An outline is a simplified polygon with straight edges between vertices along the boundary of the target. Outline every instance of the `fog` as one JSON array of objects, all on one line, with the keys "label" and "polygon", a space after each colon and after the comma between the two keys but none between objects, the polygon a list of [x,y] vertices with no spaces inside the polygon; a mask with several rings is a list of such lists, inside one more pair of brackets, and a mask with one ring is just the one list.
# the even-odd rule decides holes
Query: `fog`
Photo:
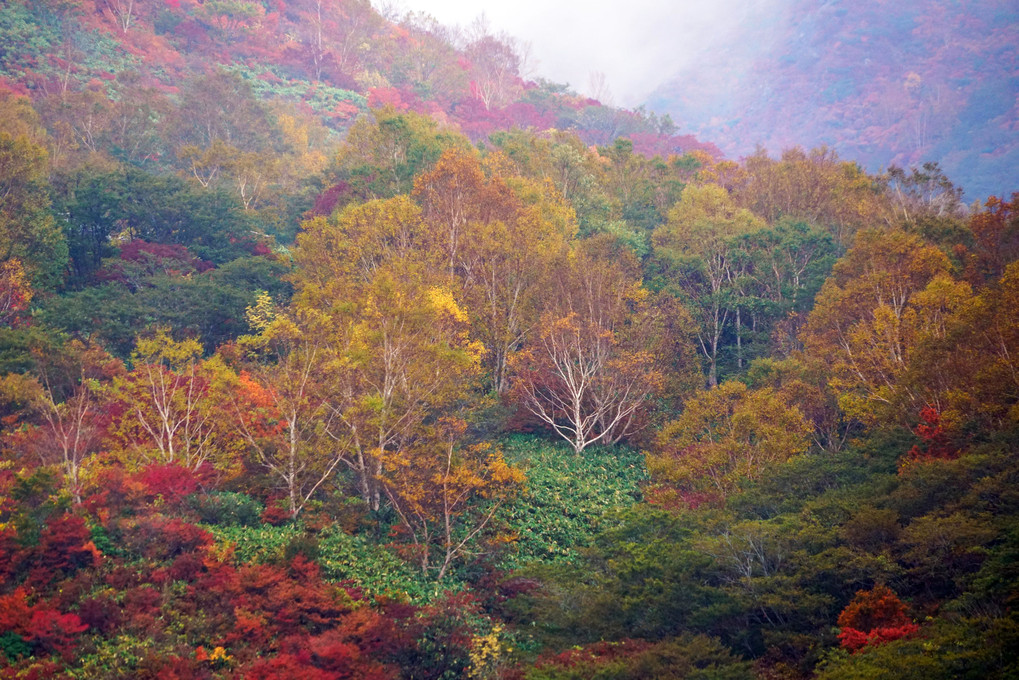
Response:
[{"label": "fog", "polygon": [[[606,103],[629,107],[640,105],[654,88],[696,60],[725,61],[735,26],[764,25],[783,0],[716,0],[712,3],[688,1],[632,0],[625,2],[602,0],[517,0],[513,2],[486,0],[398,0],[396,8],[429,14],[443,24],[467,27],[483,13],[492,33],[505,32],[531,47],[531,76],[568,84],[576,91],[600,98]],[[763,47],[767,40],[763,37],[755,47]]]}]

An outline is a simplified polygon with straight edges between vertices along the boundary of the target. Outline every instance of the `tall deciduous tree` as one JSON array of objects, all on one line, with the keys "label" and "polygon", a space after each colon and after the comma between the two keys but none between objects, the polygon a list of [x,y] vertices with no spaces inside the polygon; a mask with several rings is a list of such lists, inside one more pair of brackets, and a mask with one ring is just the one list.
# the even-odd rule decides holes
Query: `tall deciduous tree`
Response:
[{"label": "tall deciduous tree", "polygon": [[834,151],[823,147],[806,152],[798,148],[786,150],[778,160],[772,159],[762,150],[746,158],[742,165],[730,179],[732,194],[737,204],[751,210],[772,224],[783,218],[805,221],[828,231],[840,245],[847,248],[857,230],[864,228],[874,228],[887,223],[890,218],[888,203],[879,183],[864,172],[856,163],[841,160]]},{"label": "tall deciduous tree", "polygon": [[724,333],[731,322],[735,322],[737,339],[742,327],[742,313],[737,300],[740,282],[748,264],[739,247],[738,238],[764,228],[764,222],[749,211],[736,206],[724,188],[716,185],[690,185],[684,189],[680,200],[669,214],[669,222],[653,234],[656,251],[671,267],[679,287],[679,294],[699,324],[698,343],[708,365],[707,385],[717,385],[719,354]]},{"label": "tall deciduous tree", "polygon": [[248,352],[239,375],[224,371],[218,378],[218,388],[224,399],[232,427],[253,457],[276,482],[285,499],[291,516],[296,517],[324,484],[331,480],[342,459],[341,449],[335,440],[335,423],[324,386],[328,337],[323,328],[323,319],[313,311],[286,313],[276,310],[268,295],[262,294],[248,312],[249,320],[256,334],[239,339],[239,345]]},{"label": "tall deciduous tree", "polygon": [[39,388],[35,391],[33,409],[37,414],[38,426],[24,432],[20,443],[37,454],[44,463],[58,463],[63,470],[66,487],[76,503],[80,503],[82,495],[82,475],[90,458],[97,453],[111,420],[109,405],[103,392],[107,381],[122,370],[122,366],[99,348],[86,346],[74,340],[56,354],[42,354],[42,350],[35,349]]},{"label": "tall deciduous tree", "polygon": [[306,224],[295,255],[298,263],[296,306],[321,312],[328,321],[332,355],[328,404],[337,419],[336,436],[344,463],[354,472],[363,500],[377,510],[383,498],[383,457],[406,451],[418,440],[427,421],[464,398],[480,379],[483,345],[471,339],[469,320],[450,287],[453,282],[444,274],[445,255],[430,260],[425,249],[430,240],[418,208],[404,197],[349,207],[334,220],[317,219]]},{"label": "tall deciduous tree", "polygon": [[865,422],[897,417],[903,413],[916,413],[927,402],[938,399],[934,386],[903,380],[918,345],[945,336],[944,317],[965,304],[972,294],[968,286],[955,281],[949,276],[950,264],[943,252],[902,231],[865,230],[858,234],[854,246],[836,266],[819,295],[802,336],[809,354],[828,363],[832,371],[830,384],[838,395],[841,408],[848,414]]},{"label": "tall deciduous tree", "polygon": [[20,315],[26,311],[33,294],[27,281],[24,269],[18,259],[12,258],[0,264],[0,326],[12,326],[17,323]]},{"label": "tall deciduous tree", "polygon": [[8,91],[0,91],[0,261],[19,259],[34,287],[50,288],[59,283],[67,260],[67,245],[50,211],[50,202],[47,191],[48,155],[44,145],[46,134],[27,98],[14,95]]},{"label": "tall deciduous tree", "polygon": [[424,435],[406,451],[385,453],[385,491],[416,553],[415,557],[425,575],[433,574],[441,581],[453,563],[470,552],[501,506],[518,492],[525,475],[519,470],[507,465],[501,453],[486,443],[470,444],[465,438],[466,422],[454,417],[445,417],[428,427]]},{"label": "tall deciduous tree", "polygon": [[571,208],[549,187],[517,180],[515,192],[521,201],[514,209],[493,219],[469,224],[463,239],[461,277],[467,312],[472,321],[472,334],[484,344],[487,350],[484,360],[491,386],[498,394],[509,390],[509,359],[533,334],[539,322],[547,285],[553,280],[555,269],[565,264],[569,244],[576,230],[575,216]]},{"label": "tall deciduous tree", "polygon": [[515,374],[514,387],[521,405],[570,443],[577,453],[594,443],[615,443],[635,433],[651,405],[651,397],[663,388],[662,360],[658,336],[648,332],[653,326],[647,307],[649,295],[635,276],[636,263],[619,249],[597,252],[606,242],[597,240],[572,256],[570,263],[558,270],[555,284],[560,293],[546,300],[546,310],[535,338],[510,362]]},{"label": "tall deciduous tree", "polygon": [[211,392],[215,368],[201,359],[203,348],[199,341],[192,339],[177,341],[171,338],[168,329],[159,329],[151,337],[140,337],[131,358],[132,370],[114,381],[110,395],[121,405],[122,413],[111,435],[111,441],[132,464],[176,464],[195,471],[207,463],[223,465],[228,462],[218,459],[227,449],[218,417],[219,409]]}]

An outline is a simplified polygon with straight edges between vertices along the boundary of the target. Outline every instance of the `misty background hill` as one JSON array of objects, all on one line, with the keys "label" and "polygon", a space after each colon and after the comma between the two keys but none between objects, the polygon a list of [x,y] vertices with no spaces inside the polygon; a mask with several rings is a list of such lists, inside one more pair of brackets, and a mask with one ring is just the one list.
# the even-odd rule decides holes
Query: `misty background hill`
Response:
[{"label": "misty background hill", "polygon": [[647,100],[648,109],[670,114],[680,129],[719,146],[730,157],[740,157],[762,146],[774,154],[789,146],[826,146],[876,172],[892,164],[904,166],[936,160],[972,201],[1010,191],[1016,180],[1019,145],[1017,106],[1019,79],[1019,7],[1011,0],[922,1],[903,3],[875,0],[814,2],[810,0],[773,4],[767,12],[737,17],[718,39],[656,89]]}]

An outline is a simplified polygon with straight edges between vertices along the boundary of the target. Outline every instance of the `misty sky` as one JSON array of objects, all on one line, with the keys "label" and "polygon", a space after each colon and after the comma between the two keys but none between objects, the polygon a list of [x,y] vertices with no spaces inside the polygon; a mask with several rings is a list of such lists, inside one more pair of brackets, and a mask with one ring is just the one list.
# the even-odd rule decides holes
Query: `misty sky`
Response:
[{"label": "misty sky", "polygon": [[397,0],[396,5],[411,11],[424,11],[447,25],[469,26],[483,11],[494,34],[503,31],[531,45],[536,65],[532,76],[570,84],[575,91],[591,95],[592,72],[603,73],[614,104],[630,107],[640,104],[648,93],[675,71],[696,59],[720,55],[711,48],[725,43],[724,28],[764,12],[782,0],[716,0],[712,2],[684,0]]}]

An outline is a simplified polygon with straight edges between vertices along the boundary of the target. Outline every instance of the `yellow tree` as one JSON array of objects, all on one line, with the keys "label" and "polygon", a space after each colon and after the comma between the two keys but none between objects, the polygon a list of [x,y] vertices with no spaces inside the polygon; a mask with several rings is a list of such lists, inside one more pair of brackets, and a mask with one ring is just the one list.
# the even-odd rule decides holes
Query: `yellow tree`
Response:
[{"label": "yellow tree", "polygon": [[519,202],[501,177],[486,178],[476,152],[452,147],[444,151],[432,169],[415,178],[413,196],[423,205],[424,217],[432,232],[432,248],[443,254],[450,275],[459,274],[464,266],[462,250],[466,232],[472,224],[508,218],[516,211]]},{"label": "yellow tree", "polygon": [[363,291],[346,322],[349,326],[349,340],[338,360],[337,383],[329,404],[344,427],[339,438],[344,447],[344,462],[356,473],[363,499],[375,510],[380,506],[384,476],[383,461],[388,456],[406,454],[419,438],[426,422],[468,396],[481,376],[482,344],[470,340],[468,319],[448,289],[428,283],[420,268],[410,261],[398,261],[378,273]]},{"label": "yellow tree", "polygon": [[[103,393],[109,379],[123,370],[122,365],[99,348],[86,346],[75,340],[63,345],[32,346],[31,350],[34,366],[34,372],[21,376],[19,395],[27,402],[26,414],[28,421],[7,436],[7,444],[16,450],[36,456],[42,464],[57,464],[63,469],[65,486],[75,503],[81,503],[82,476],[91,458],[98,452],[112,415]],[[8,387],[14,386],[8,378]]]},{"label": "yellow tree", "polygon": [[596,239],[574,254],[568,264],[560,269],[552,287],[559,292],[544,299],[546,308],[538,335],[511,361],[514,389],[520,404],[569,443],[578,453],[595,442],[616,443],[646,424],[644,417],[652,406],[651,398],[664,387],[660,338],[649,332],[654,326],[647,308],[648,292],[640,286],[632,256],[618,248],[605,248],[605,241]]},{"label": "yellow tree", "polygon": [[11,258],[0,264],[0,326],[15,326],[21,314],[26,311],[33,295],[31,288],[27,283],[25,272],[19,259]]},{"label": "yellow tree", "polygon": [[790,405],[770,388],[751,390],[741,382],[727,381],[688,400],[681,416],[667,425],[658,436],[656,449],[648,455],[649,472],[659,480],[690,492],[706,491],[713,495],[724,496],[738,488],[743,481],[758,479],[770,466],[807,450],[812,428],[798,409]]},{"label": "yellow tree", "polygon": [[735,322],[737,341],[740,336],[742,317],[738,299],[739,281],[745,273],[746,259],[741,256],[738,238],[759,230],[765,226],[763,221],[748,210],[737,207],[724,187],[709,185],[689,185],[684,189],[680,200],[669,214],[669,222],[654,232],[655,252],[674,269],[679,288],[678,292],[699,325],[698,343],[708,365],[707,385],[717,385],[717,367],[723,334],[730,322]]},{"label": "yellow tree", "polygon": [[802,336],[808,354],[828,364],[831,370],[830,385],[838,396],[839,405],[847,415],[865,422],[896,420],[907,414],[911,417],[924,405],[937,403],[938,391],[934,385],[923,385],[903,379],[911,364],[913,352],[922,344],[944,338],[946,331],[945,320],[973,296],[968,286],[950,278],[950,263],[942,251],[905,232],[865,230],[858,234],[853,247],[837,265],[819,295]]},{"label": "yellow tree", "polygon": [[468,444],[465,437],[466,421],[453,417],[443,417],[435,425],[429,425],[409,450],[389,453],[385,457],[386,493],[414,550],[416,560],[425,575],[433,574],[441,581],[452,564],[470,551],[490,524],[499,508],[517,493],[524,480],[523,472],[505,463],[502,453],[487,443]]},{"label": "yellow tree", "polygon": [[841,245],[849,245],[858,229],[879,227],[891,219],[890,205],[879,182],[865,173],[856,163],[840,160],[834,151],[822,147],[806,152],[799,148],[787,149],[778,160],[772,159],[762,149],[743,160],[742,173],[732,192],[736,203],[773,223],[783,218],[805,221],[828,230]]},{"label": "yellow tree", "polygon": [[109,393],[122,411],[110,434],[110,442],[115,451],[124,456],[130,464],[176,464],[196,471],[206,463],[217,465],[226,464],[217,457],[229,448],[224,440],[225,433],[220,426],[216,401],[212,393],[215,365],[202,360],[202,344],[194,339],[174,340],[167,329],[158,329],[153,335],[139,338],[131,358],[132,370],[114,380]]},{"label": "yellow tree", "polygon": [[472,334],[486,346],[485,364],[492,388],[500,394],[509,389],[508,360],[532,334],[540,319],[545,289],[552,282],[554,269],[565,265],[570,241],[577,231],[574,212],[549,185],[517,179],[513,183],[514,192],[522,202],[504,218],[469,224],[463,237],[461,280],[467,312],[471,319]]},{"label": "yellow tree", "polygon": [[973,295],[968,284],[939,276],[914,298],[918,325],[915,344],[906,370],[899,381],[905,391],[918,395],[920,405],[933,407],[939,412],[942,425],[950,431],[967,422],[978,424],[983,429],[1005,427],[1019,419],[1019,301],[1019,263],[1010,263],[1000,279]]},{"label": "yellow tree", "polygon": [[257,334],[240,338],[239,347],[247,352],[239,373],[221,372],[218,379],[218,388],[230,417],[232,428],[254,458],[276,482],[286,501],[291,516],[296,517],[324,484],[331,479],[342,458],[333,430],[335,424],[325,387],[328,361],[327,343],[331,342],[321,315],[311,310],[295,310],[289,314],[275,309],[268,295],[262,294],[254,306],[248,309],[249,321]]},{"label": "yellow tree", "polygon": [[68,252],[65,237],[50,212],[50,201],[46,187],[49,158],[45,146],[47,137],[28,99],[8,92],[0,92],[0,264],[15,259],[19,260],[33,287],[53,287],[59,282],[64,272]]},{"label": "yellow tree", "polygon": [[383,458],[396,452],[406,451],[417,440],[426,422],[464,398],[479,382],[484,347],[469,336],[470,324],[438,262],[429,262],[423,249],[428,233],[415,206],[404,197],[349,207],[333,220],[320,219],[309,222],[298,240],[295,307],[321,314],[328,328],[330,359],[328,366],[328,405],[336,419],[335,436],[344,464],[354,473],[362,498],[375,510],[383,500]]}]

